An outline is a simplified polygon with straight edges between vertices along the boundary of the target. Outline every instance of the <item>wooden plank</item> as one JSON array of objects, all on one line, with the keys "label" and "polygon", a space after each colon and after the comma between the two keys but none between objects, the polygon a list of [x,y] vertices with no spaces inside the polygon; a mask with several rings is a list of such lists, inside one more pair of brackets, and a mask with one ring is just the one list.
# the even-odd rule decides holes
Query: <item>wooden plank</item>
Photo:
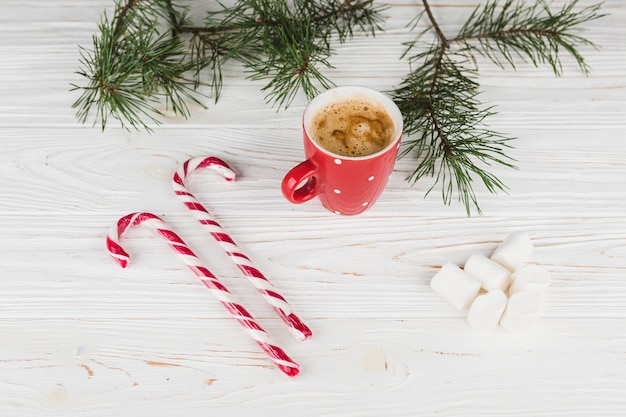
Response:
[{"label": "wooden plank", "polygon": [[[467,217],[461,204],[444,207],[437,190],[426,196],[432,180],[426,178],[411,187],[405,180],[418,163],[413,154],[400,160],[380,201],[361,216],[343,218],[329,213],[316,201],[296,206],[284,201],[279,186],[283,175],[303,158],[299,120],[307,99],[298,97],[291,108],[279,111],[265,103],[260,82],[249,81],[240,65],[226,67],[224,97],[217,105],[207,98],[208,109],[194,108],[190,121],[167,115],[153,134],[78,124],[70,106],[78,96],[68,88],[81,80],[77,74],[80,45],[88,46],[104,8],[111,11],[113,1],[3,0],[0,12],[0,293],[0,416],[205,416],[453,416],[531,416],[554,417],[623,416],[626,411],[626,281],[626,94],[625,3],[615,0],[604,2],[605,18],[590,23],[584,33],[600,47],[582,50],[593,71],[587,78],[566,58],[563,77],[556,79],[549,69],[520,64],[517,71],[503,70],[479,57],[480,81],[484,102],[498,106],[488,125],[516,138],[511,154],[519,170],[494,166],[492,170],[509,188],[508,194],[492,195],[478,187],[477,192],[484,214]],[[447,261],[462,265],[473,252],[489,255],[509,233],[521,230],[529,231],[536,247],[529,261],[549,269],[553,278],[539,321],[526,333],[478,332],[467,325],[464,312],[456,311],[429,288],[430,277]],[[147,209],[165,218],[303,369],[294,381],[282,375],[174,254],[150,231],[139,227],[122,240],[133,258],[128,269],[120,269],[105,252],[104,239],[109,229],[121,215]],[[210,172],[193,174],[189,187],[279,289],[314,332],[313,340],[299,343],[172,194],[170,179],[178,163],[204,153],[226,159],[240,175],[235,183],[226,183]],[[339,84],[363,84],[386,91],[401,83],[409,64],[399,59],[405,42],[415,37],[406,26],[420,9],[420,2],[389,2],[385,33],[337,46],[328,75]],[[430,1],[446,33],[454,33],[478,2],[474,0]],[[194,1],[188,3],[197,16],[207,5]],[[580,0],[577,9],[596,3]]]}]

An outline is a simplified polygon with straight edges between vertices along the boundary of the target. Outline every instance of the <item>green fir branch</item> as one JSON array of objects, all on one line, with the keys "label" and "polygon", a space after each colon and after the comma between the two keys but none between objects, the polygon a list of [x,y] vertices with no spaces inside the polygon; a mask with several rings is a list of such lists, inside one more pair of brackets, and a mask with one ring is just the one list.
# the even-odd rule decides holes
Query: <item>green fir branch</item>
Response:
[{"label": "green fir branch", "polygon": [[476,69],[470,67],[466,57],[445,51],[440,45],[434,45],[431,49],[414,58],[421,58],[421,65],[409,75],[392,96],[405,117],[405,133],[409,139],[404,141],[401,157],[411,152],[420,155],[418,165],[408,179],[413,184],[424,177],[432,175],[436,179],[427,194],[440,184],[443,203],[450,204],[455,194],[470,213],[471,206],[479,207],[473,188],[474,177],[478,176],[489,190],[493,193],[507,189],[503,183],[493,175],[488,173],[481,164],[489,166],[496,164],[512,167],[512,159],[505,154],[504,150],[510,147],[508,138],[485,127],[483,121],[493,113],[490,108],[484,108],[478,98],[479,92]]},{"label": "green fir branch", "polygon": [[[73,90],[82,90],[82,94],[73,105],[81,122],[86,122],[94,112],[96,121],[100,121],[103,131],[110,117],[118,120],[124,128],[143,128],[150,130],[149,123],[159,123],[156,117],[159,113],[156,106],[165,101],[166,108],[184,116],[189,116],[187,101],[198,102],[194,93],[194,85],[185,75],[191,66],[185,61],[186,51],[184,43],[177,37],[159,31],[159,19],[168,12],[164,9],[147,1],[141,2],[137,0],[115,8],[116,20],[109,20],[105,13],[99,25],[100,36],[93,36],[93,50],[81,49],[81,69],[77,72],[87,80],[87,86],[74,85]],[[159,5],[166,2],[155,2]]]},{"label": "green fir branch", "polygon": [[77,73],[86,78],[86,86],[72,85],[82,93],[73,106],[80,121],[85,122],[92,116],[104,129],[110,117],[118,120],[124,128],[149,128],[150,124],[159,124],[158,103],[165,103],[166,109],[189,118],[189,101],[201,105],[197,92],[200,86],[208,86],[209,93],[218,101],[223,84],[222,69],[231,58],[241,62],[253,80],[268,80],[264,88],[267,100],[281,108],[287,107],[299,91],[310,97],[334,84],[323,74],[323,69],[331,68],[329,58],[333,52],[331,45],[333,38],[343,43],[357,34],[372,34],[381,29],[383,7],[374,6],[371,0],[239,0],[233,5],[217,4],[218,10],[208,11],[203,25],[194,27],[187,14],[187,9],[169,0],[117,0],[112,20],[105,13],[99,26],[99,36],[94,36],[92,49],[81,48],[81,67]]},{"label": "green fir branch", "polygon": [[[199,26],[193,23],[187,8],[170,0],[116,0],[111,19],[104,13],[90,49],[81,48],[79,73],[84,79],[85,85],[73,85],[73,89],[81,93],[73,106],[80,122],[92,120],[104,129],[110,119],[116,119],[125,128],[151,130],[151,125],[158,124],[161,106],[185,117],[190,117],[189,103],[200,104],[199,87],[208,87],[208,94],[218,101],[223,85],[222,69],[232,60],[242,64],[249,79],[266,82],[262,89],[267,101],[280,108],[288,107],[299,92],[310,98],[334,84],[323,73],[330,68],[334,42],[343,43],[358,35],[374,35],[382,29],[384,7],[374,5],[373,0],[234,0],[233,4],[214,3]],[[489,129],[486,121],[495,111],[481,103],[477,56],[486,57],[498,66],[515,68],[519,62],[530,62],[536,66],[548,65],[558,77],[563,72],[562,55],[570,55],[586,75],[590,71],[580,49],[595,46],[581,34],[583,25],[601,17],[600,4],[582,8],[576,0],[567,1],[558,9],[546,0],[488,0],[474,9],[456,36],[448,37],[440,27],[427,0],[422,0],[422,6],[410,25],[417,38],[407,44],[402,59],[408,59],[411,70],[390,94],[403,113],[406,139],[401,157],[411,154],[417,155],[417,166],[407,180],[413,184],[427,176],[434,177],[434,182],[428,193],[440,186],[443,202],[450,205],[455,195],[470,215],[473,209],[481,212],[475,190],[477,184],[492,193],[506,190],[506,186],[488,170],[496,166],[515,168],[513,159],[508,155],[512,138]],[[421,38],[432,32],[435,40],[425,45]]]},{"label": "green fir branch", "polygon": [[532,62],[536,66],[548,64],[557,76],[562,75],[561,52],[565,51],[574,59],[585,74],[589,74],[589,69],[578,47],[596,47],[593,43],[580,35],[581,25],[604,16],[600,11],[601,4],[596,4],[576,11],[578,0],[573,0],[556,11],[551,10],[550,4],[544,0],[528,6],[521,0],[508,0],[500,7],[495,0],[475,9],[457,35],[450,42],[458,43],[468,51],[476,52],[487,57],[503,69],[505,62],[515,69],[517,60]]},{"label": "green fir branch", "polygon": [[254,73],[249,77],[254,80],[260,80],[269,79],[268,84],[261,90],[267,94],[267,99],[281,107],[287,107],[301,90],[309,98],[315,96],[321,89],[327,89],[333,86],[332,82],[324,76],[318,68],[322,66],[328,68],[332,67],[327,60],[329,56],[329,51],[319,46],[314,27],[308,24],[303,26],[291,26],[281,25],[274,33],[274,38],[264,44],[267,56],[262,59],[254,59],[247,62],[248,71]]},{"label": "green fir branch", "polygon": [[419,52],[414,52],[421,44],[421,38],[427,31],[420,31],[416,40],[408,43],[404,54],[413,68],[398,87],[390,93],[404,115],[406,139],[401,157],[411,154],[418,156],[417,166],[407,179],[413,184],[427,175],[434,177],[434,183],[427,194],[440,185],[444,204],[450,204],[455,194],[470,216],[473,209],[481,213],[474,188],[476,179],[491,193],[506,191],[506,186],[494,175],[487,171],[497,165],[515,168],[513,159],[507,155],[512,138],[492,130],[486,126],[485,119],[494,114],[492,108],[484,106],[479,99],[478,69],[474,54],[486,56],[502,68],[505,62],[515,68],[516,60],[529,61],[536,65],[548,64],[558,76],[562,74],[561,53],[565,52],[573,56],[583,72],[588,74],[588,68],[578,47],[594,45],[578,33],[582,24],[601,17],[599,4],[576,11],[577,0],[573,0],[554,13],[544,0],[527,7],[523,1],[506,0],[502,5],[496,0],[491,0],[474,10],[456,37],[447,37],[441,29],[427,0],[422,0],[424,9],[412,23],[414,31],[424,15],[430,22],[429,31],[435,32],[435,41]]}]

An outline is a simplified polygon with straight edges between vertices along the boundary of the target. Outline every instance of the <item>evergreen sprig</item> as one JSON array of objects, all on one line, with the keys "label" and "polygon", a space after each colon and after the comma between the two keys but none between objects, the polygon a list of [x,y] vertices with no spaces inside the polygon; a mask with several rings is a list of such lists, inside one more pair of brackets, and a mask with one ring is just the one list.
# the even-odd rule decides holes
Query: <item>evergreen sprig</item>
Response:
[{"label": "evergreen sprig", "polygon": [[585,74],[589,74],[589,67],[579,50],[580,46],[595,46],[590,41],[580,35],[583,24],[603,16],[600,12],[600,3],[576,11],[578,0],[574,0],[555,11],[550,8],[550,4],[543,0],[526,7],[521,0],[507,0],[501,7],[493,0],[475,9],[459,32],[457,36],[448,42],[460,44],[467,51],[476,52],[487,57],[498,66],[503,67],[508,64],[515,69],[517,59],[531,62],[536,66],[548,64],[557,76],[563,75],[560,54],[563,50],[573,57]]},{"label": "evergreen sprig", "polygon": [[427,175],[435,176],[435,181],[428,193],[440,184],[444,203],[449,204],[455,194],[464,205],[469,216],[473,208],[481,212],[474,189],[474,180],[479,179],[490,192],[506,191],[506,186],[487,169],[494,164],[514,168],[514,161],[506,154],[512,138],[487,128],[484,120],[493,114],[492,108],[484,106],[478,98],[479,88],[476,54],[487,57],[501,68],[507,63],[514,69],[517,61],[530,61],[535,65],[548,64],[557,76],[562,72],[560,52],[565,51],[573,57],[584,72],[588,74],[588,67],[578,47],[594,45],[579,34],[580,25],[600,17],[600,4],[576,10],[577,0],[573,0],[554,13],[544,0],[527,7],[522,0],[507,0],[502,5],[496,0],[491,0],[474,10],[456,37],[446,37],[435,19],[428,1],[422,0],[424,11],[413,23],[415,30],[424,14],[428,18],[436,39],[422,50],[415,52],[421,37],[428,31],[421,31],[417,40],[406,44],[405,54],[413,68],[398,87],[390,93],[405,116],[405,134],[412,138],[404,142],[403,156],[414,152],[418,157],[417,167],[407,179],[413,183]]},{"label": "evergreen sprig", "polygon": [[[159,123],[160,105],[189,118],[188,102],[200,103],[198,89],[208,85],[208,94],[218,101],[223,85],[222,68],[231,59],[242,64],[249,79],[266,81],[263,88],[267,101],[281,108],[287,108],[300,91],[310,98],[334,84],[323,73],[331,67],[332,44],[346,42],[358,34],[373,35],[382,30],[382,7],[373,5],[373,0],[235,0],[227,5],[217,1],[200,24],[195,24],[187,8],[170,0],[116,0],[112,18],[104,14],[90,50],[82,47],[79,74],[85,78],[87,85],[72,87],[82,93],[73,105],[81,123],[93,118],[104,129],[110,118],[117,119],[124,128],[148,129]],[[579,8],[577,0],[571,0],[555,11],[547,0],[537,0],[529,5],[523,0],[488,0],[474,9],[455,37],[448,37],[442,30],[434,16],[428,0],[422,0],[423,7],[411,24],[417,39],[407,43],[404,55],[411,67],[409,73],[390,94],[403,113],[406,140],[401,155],[417,154],[417,166],[408,179],[412,184],[426,176],[435,177],[430,192],[440,185],[444,204],[450,204],[455,194],[470,216],[472,209],[480,210],[474,188],[476,179],[490,192],[506,191],[506,186],[488,170],[496,165],[514,168],[514,160],[507,154],[512,138],[487,128],[485,120],[495,112],[479,100],[477,56],[484,56],[500,67],[516,68],[517,62],[530,62],[536,66],[548,65],[558,77],[563,71],[561,57],[564,52],[572,57],[586,75],[590,69],[578,48],[595,46],[580,34],[583,24],[601,17],[600,4]],[[427,33],[435,33],[430,44],[421,40]],[[429,24],[419,28],[425,15]]]},{"label": "evergreen sprig", "polygon": [[83,91],[73,106],[81,123],[93,115],[104,129],[110,117],[119,120],[123,127],[150,129],[150,124],[159,124],[157,104],[165,102],[166,108],[186,117],[190,116],[187,101],[199,102],[197,92],[201,85],[208,86],[210,95],[218,99],[223,85],[222,68],[227,61],[234,59],[243,64],[251,79],[268,81],[263,90],[268,101],[280,107],[287,107],[301,90],[310,98],[333,85],[321,69],[332,67],[328,60],[332,52],[332,38],[344,43],[358,33],[373,34],[382,29],[381,7],[373,6],[373,0],[238,0],[232,5],[217,3],[218,10],[208,11],[203,25],[193,25],[186,8],[167,0],[116,0],[112,20],[105,13],[99,26],[99,35],[93,36],[93,49],[81,48],[81,69],[77,72],[87,80],[87,86],[74,85],[74,89]]},{"label": "evergreen sprig", "polygon": [[492,193],[505,189],[504,184],[479,164],[499,164],[513,167],[511,159],[504,153],[510,139],[485,127],[483,121],[493,113],[490,108],[484,108],[478,99],[479,89],[474,68],[468,66],[467,58],[457,53],[442,54],[441,48],[435,47],[414,57],[423,63],[408,75],[401,86],[393,92],[393,97],[404,116],[405,122],[405,134],[411,139],[403,142],[404,147],[401,158],[410,152],[416,153],[420,158],[415,169],[408,179],[411,183],[428,176],[434,176],[435,180],[428,193],[440,183],[443,202],[449,205],[455,192],[466,208],[479,206],[472,187],[473,178],[477,176]]}]

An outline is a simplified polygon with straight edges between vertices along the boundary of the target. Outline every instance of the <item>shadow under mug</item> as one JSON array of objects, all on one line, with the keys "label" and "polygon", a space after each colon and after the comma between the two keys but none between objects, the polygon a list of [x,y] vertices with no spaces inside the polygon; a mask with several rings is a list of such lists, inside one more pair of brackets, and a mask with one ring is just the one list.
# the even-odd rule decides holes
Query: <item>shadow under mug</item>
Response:
[{"label": "shadow under mug", "polygon": [[[382,93],[365,87],[353,86],[344,86],[330,89],[313,98],[304,111],[302,120],[305,160],[290,170],[283,179],[281,189],[286,199],[295,204],[303,203],[315,197],[319,198],[324,207],[337,214],[348,215],[359,214],[373,205],[382,193],[394,168],[402,135],[403,127],[402,114],[391,98]],[[394,136],[385,148],[373,154],[360,157],[351,157],[339,155],[326,150],[312,138],[310,127],[314,116],[321,109],[333,102],[361,96],[371,102],[381,104],[394,123]]]}]

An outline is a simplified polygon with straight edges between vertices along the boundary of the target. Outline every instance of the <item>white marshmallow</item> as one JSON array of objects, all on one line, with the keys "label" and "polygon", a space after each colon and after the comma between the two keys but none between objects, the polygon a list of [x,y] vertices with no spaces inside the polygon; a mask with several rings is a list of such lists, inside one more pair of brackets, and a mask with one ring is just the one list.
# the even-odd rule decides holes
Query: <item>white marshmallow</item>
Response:
[{"label": "white marshmallow", "polygon": [[512,283],[509,289],[509,295],[519,292],[524,291],[534,292],[540,294],[544,294],[551,282],[551,274],[546,270],[536,265],[528,264],[515,271],[512,275]]},{"label": "white marshmallow", "polygon": [[481,254],[473,254],[468,259],[464,267],[464,271],[468,273],[480,281],[482,287],[487,291],[494,290],[499,290],[504,291],[509,287],[511,280],[511,272],[506,268],[496,262]]},{"label": "white marshmallow", "polygon": [[510,235],[498,246],[492,255],[491,259],[512,271],[519,269],[527,260],[532,253],[533,247],[529,234],[525,232],[518,232]]},{"label": "white marshmallow", "polygon": [[467,320],[470,325],[477,330],[486,331],[496,328],[499,322],[507,304],[507,298],[503,291],[496,289],[483,294],[478,295],[470,306],[467,316]]},{"label": "white marshmallow", "polygon": [[533,325],[537,320],[541,311],[542,304],[540,295],[532,292],[518,292],[509,297],[507,305],[499,324],[506,330],[510,332],[516,333],[525,331]]},{"label": "white marshmallow", "polygon": [[464,310],[470,305],[480,290],[480,282],[453,263],[446,263],[432,278],[430,284],[432,289],[447,300],[459,310]]}]

